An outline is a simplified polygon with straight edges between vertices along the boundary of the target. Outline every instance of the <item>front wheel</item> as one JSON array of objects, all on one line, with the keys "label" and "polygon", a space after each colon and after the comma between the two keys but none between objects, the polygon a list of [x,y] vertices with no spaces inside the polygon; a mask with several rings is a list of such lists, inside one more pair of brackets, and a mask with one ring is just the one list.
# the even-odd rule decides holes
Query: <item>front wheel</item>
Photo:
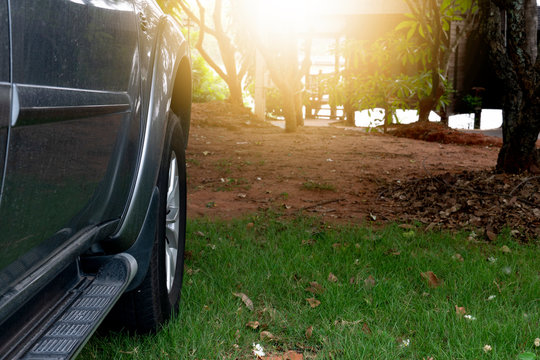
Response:
[{"label": "front wheel", "polygon": [[115,309],[115,314],[125,328],[141,333],[154,332],[178,309],[183,278],[184,252],[186,224],[186,176],[184,139],[180,123],[177,117],[171,112],[159,173],[157,184],[159,191],[159,208],[154,243],[150,257],[150,263],[146,276],[139,287],[123,295]]}]

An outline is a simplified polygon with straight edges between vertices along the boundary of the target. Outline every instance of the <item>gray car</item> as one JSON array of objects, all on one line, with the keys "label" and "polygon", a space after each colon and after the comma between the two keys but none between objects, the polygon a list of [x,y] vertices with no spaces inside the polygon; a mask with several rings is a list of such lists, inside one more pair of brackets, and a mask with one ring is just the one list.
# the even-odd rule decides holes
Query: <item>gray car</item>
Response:
[{"label": "gray car", "polygon": [[177,308],[181,291],[185,234],[186,195],[185,150],[189,130],[191,103],[191,69],[188,45],[175,21],[163,13],[154,0],[0,0],[0,359],[62,359],[74,357],[105,317],[117,326],[140,332],[154,332]]}]

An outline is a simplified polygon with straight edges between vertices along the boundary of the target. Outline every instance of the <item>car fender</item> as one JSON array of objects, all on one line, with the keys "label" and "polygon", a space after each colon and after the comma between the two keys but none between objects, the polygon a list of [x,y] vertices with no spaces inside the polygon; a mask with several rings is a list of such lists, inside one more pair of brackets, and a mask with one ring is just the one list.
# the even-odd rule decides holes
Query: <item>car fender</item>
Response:
[{"label": "car fender", "polygon": [[[170,108],[178,69],[181,63],[189,63],[189,46],[182,34],[178,25],[170,16],[164,16],[160,19],[157,31],[157,42],[154,48],[153,61],[148,89],[141,89],[143,104],[147,104],[146,109],[142,109],[141,114],[144,120],[141,141],[140,158],[130,198],[117,230],[114,235],[101,243],[108,252],[120,252],[129,249],[142,234],[145,219],[151,211],[150,206],[153,192],[156,186],[167,126],[168,113]],[[190,78],[185,81],[192,82]]]}]

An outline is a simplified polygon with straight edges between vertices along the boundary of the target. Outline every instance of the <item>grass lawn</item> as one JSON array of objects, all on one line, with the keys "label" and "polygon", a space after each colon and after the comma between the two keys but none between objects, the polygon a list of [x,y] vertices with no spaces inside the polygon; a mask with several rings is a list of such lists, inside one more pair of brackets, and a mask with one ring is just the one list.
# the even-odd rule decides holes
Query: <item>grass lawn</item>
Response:
[{"label": "grass lawn", "polygon": [[[304,359],[377,359],[495,359],[540,358],[540,348],[533,344],[540,334],[540,243],[516,244],[508,234],[489,244],[477,242],[467,233],[455,235],[389,226],[379,230],[353,226],[325,225],[317,220],[301,217],[295,220],[281,220],[276,216],[262,214],[248,219],[229,222],[193,221],[189,222],[186,262],[181,307],[177,316],[155,336],[131,337],[121,334],[94,337],[80,355],[80,359],[255,359],[253,344],[260,344],[268,355],[278,355],[290,350],[303,354]],[[253,303],[253,311],[241,300],[244,293]]]}]

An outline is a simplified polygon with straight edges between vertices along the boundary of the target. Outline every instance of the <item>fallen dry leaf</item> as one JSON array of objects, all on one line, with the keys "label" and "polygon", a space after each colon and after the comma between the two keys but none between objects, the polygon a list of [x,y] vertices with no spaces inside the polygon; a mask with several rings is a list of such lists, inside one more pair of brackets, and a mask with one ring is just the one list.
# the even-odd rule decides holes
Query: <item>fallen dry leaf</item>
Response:
[{"label": "fallen dry leaf", "polygon": [[285,353],[283,357],[283,360],[302,360],[304,359],[303,354],[298,353],[294,351],[289,351]]},{"label": "fallen dry leaf", "polygon": [[365,285],[367,288],[371,288],[375,286],[376,284],[376,280],[372,277],[374,276],[369,275],[364,281]]},{"label": "fallen dry leaf", "polygon": [[495,241],[497,238],[497,234],[492,231],[488,230],[487,229],[486,234],[487,238],[491,241]]},{"label": "fallen dry leaf", "polygon": [[439,279],[432,271],[422,272],[421,275],[422,277],[427,280],[429,286],[433,288],[436,288],[442,285],[443,284],[443,280]]},{"label": "fallen dry leaf", "polygon": [[430,223],[426,228],[425,231],[428,232],[434,229],[437,224],[434,222]]},{"label": "fallen dry leaf", "polygon": [[466,311],[465,307],[459,307],[456,305],[455,304],[455,309],[456,313],[458,316],[462,316],[466,315]]},{"label": "fallen dry leaf", "polygon": [[372,334],[372,332],[367,323],[364,323],[362,327],[362,330],[365,334],[370,335]]},{"label": "fallen dry leaf", "polygon": [[273,334],[268,331],[262,331],[260,334],[260,339],[261,341],[266,340],[272,340],[272,341],[276,339],[276,338]]},{"label": "fallen dry leaf", "polygon": [[257,321],[249,321],[246,325],[246,327],[249,327],[255,330],[256,329],[260,326],[260,323]]},{"label": "fallen dry leaf", "polygon": [[272,355],[266,356],[261,359],[265,360],[302,360],[304,359],[303,355],[294,351],[289,351],[282,355]]},{"label": "fallen dry leaf", "polygon": [[505,245],[501,247],[501,251],[504,253],[511,253],[511,249],[507,246]]},{"label": "fallen dry leaf", "polygon": [[310,326],[306,329],[305,334],[305,338],[309,340],[312,336],[313,328],[313,326]]},{"label": "fallen dry leaf", "polygon": [[389,249],[384,253],[387,255],[399,256],[401,253],[401,252],[395,249]]},{"label": "fallen dry leaf", "polygon": [[250,298],[246,295],[243,293],[233,293],[234,296],[241,298],[241,299],[247,308],[252,311],[254,310],[254,305]]},{"label": "fallen dry leaf", "polygon": [[331,272],[328,276],[328,281],[336,283],[337,281],[338,283],[338,278],[332,273]]},{"label": "fallen dry leaf", "polygon": [[305,290],[314,294],[320,294],[324,293],[325,289],[319,284],[316,282],[310,282],[310,286],[305,289]]},{"label": "fallen dry leaf", "polygon": [[283,360],[283,356],[281,355],[268,355],[270,356],[266,356],[260,359],[267,360]]},{"label": "fallen dry leaf", "polygon": [[311,239],[306,239],[302,240],[302,245],[306,245],[310,246],[314,244],[315,244],[316,241],[315,240],[310,238]]},{"label": "fallen dry leaf", "polygon": [[398,226],[400,227],[398,228],[410,230],[412,229],[415,229],[415,226],[410,224],[402,224]]},{"label": "fallen dry leaf", "polygon": [[306,300],[310,305],[313,309],[314,308],[318,307],[321,303],[320,301],[314,298],[307,298]]},{"label": "fallen dry leaf", "polygon": [[464,262],[464,259],[461,254],[457,253],[453,256],[453,260],[454,259],[460,262]]}]

